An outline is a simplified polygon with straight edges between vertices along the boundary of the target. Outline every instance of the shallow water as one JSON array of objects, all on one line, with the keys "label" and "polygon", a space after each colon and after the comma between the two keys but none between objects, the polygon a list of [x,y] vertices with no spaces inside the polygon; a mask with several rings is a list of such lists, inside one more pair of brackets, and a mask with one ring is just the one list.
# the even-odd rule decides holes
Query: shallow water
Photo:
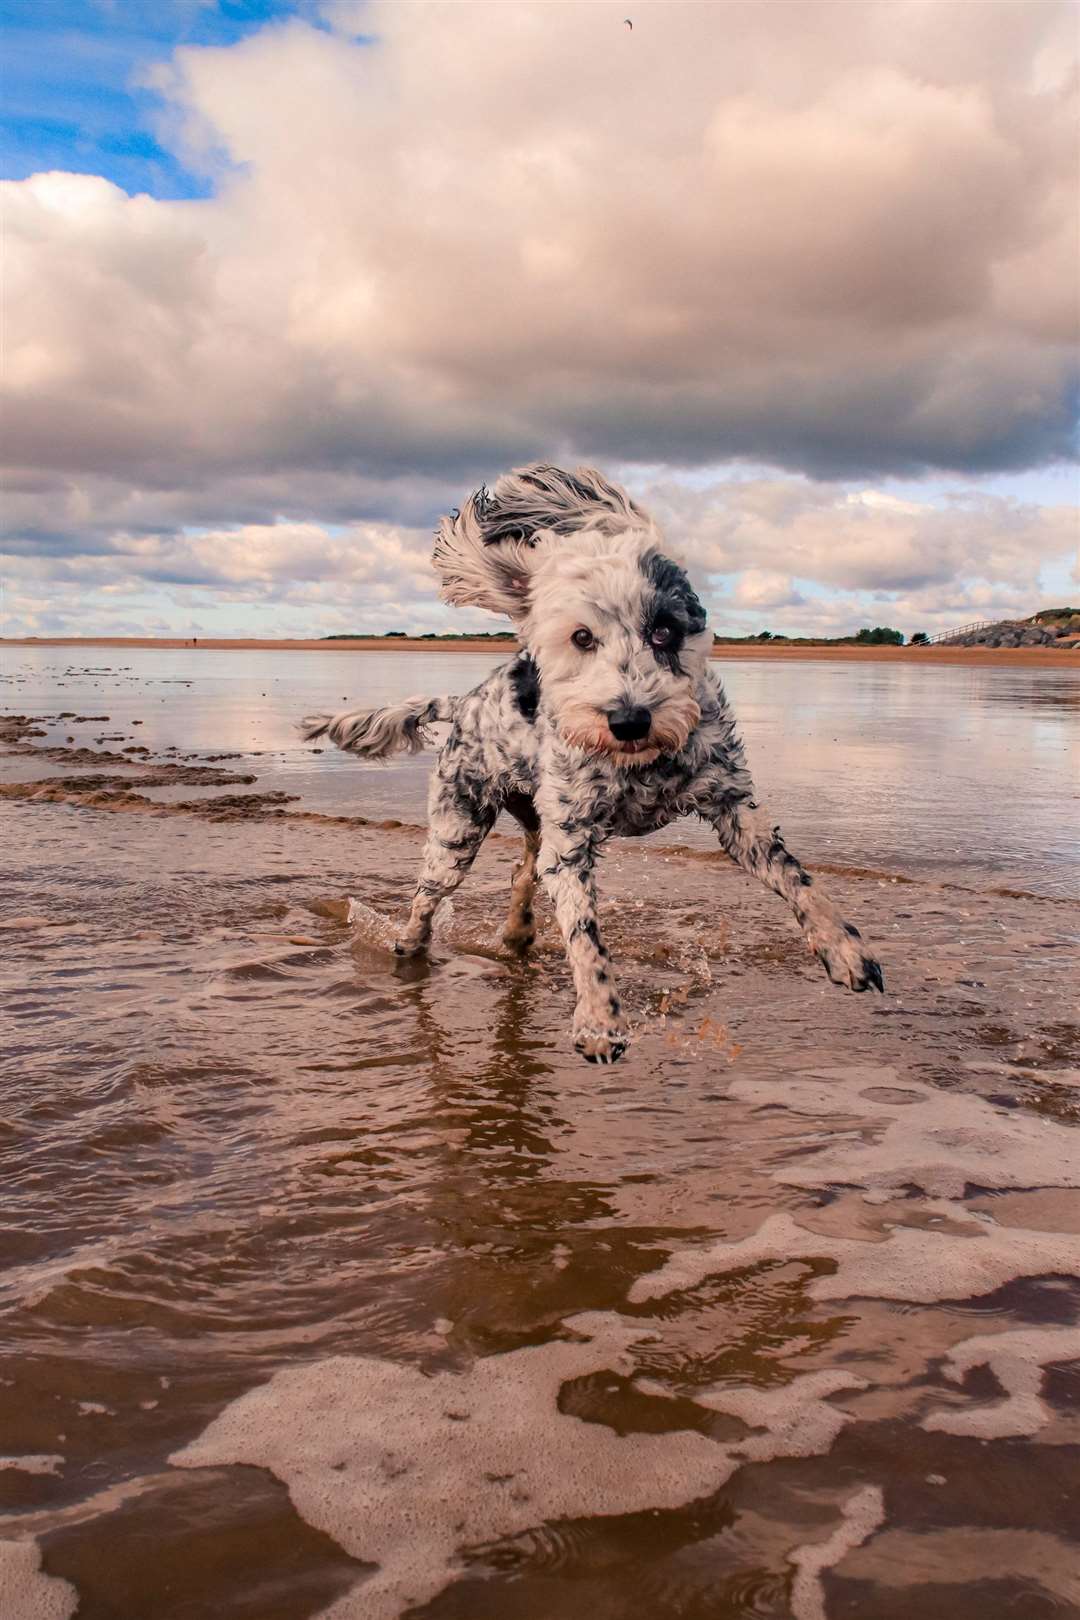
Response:
[{"label": "shallow water", "polygon": [[[963,873],[1075,897],[1080,888],[1080,677],[1067,670],[739,662],[723,663],[725,681],[743,727],[758,785],[787,830],[789,842],[821,859]],[[335,750],[298,747],[293,722],[302,713],[398,701],[411,694],[469,690],[505,655],[381,653],[288,653],[135,649],[121,656],[102,648],[102,663],[68,663],[66,649],[8,648],[3,656],[7,709],[39,714],[108,715],[108,721],[45,723],[46,742],[87,744],[110,734],[122,739],[102,747],[141,746],[164,758],[169,748],[206,757],[240,753],[246,769],[258,768],[261,784],[297,793],[311,809],[423,820],[430,758],[368,765]],[[712,834],[695,823],[678,828],[678,841],[710,849]]]},{"label": "shallow water", "polygon": [[5,711],[48,719],[13,731],[1,760],[5,1046],[0,1131],[6,1197],[0,1301],[0,1614],[116,1620],[426,1615],[432,1620],[637,1617],[1060,1616],[1080,1613],[1075,1503],[1080,1473],[1080,1039],[1076,1012],[1080,683],[1071,671],[725,663],[761,791],[797,850],[882,951],[888,995],[850,997],[823,979],[780,903],[727,866],[690,824],[612,850],[601,879],[606,928],[638,1034],[616,1069],[591,1069],[569,1050],[569,979],[547,911],[532,963],[506,962],[496,946],[516,840],[493,836],[427,963],[395,964],[386,950],[420,855],[426,760],[379,768],[295,745],[297,713],[473,685],[495,660],[468,655],[79,650],[4,649]]}]

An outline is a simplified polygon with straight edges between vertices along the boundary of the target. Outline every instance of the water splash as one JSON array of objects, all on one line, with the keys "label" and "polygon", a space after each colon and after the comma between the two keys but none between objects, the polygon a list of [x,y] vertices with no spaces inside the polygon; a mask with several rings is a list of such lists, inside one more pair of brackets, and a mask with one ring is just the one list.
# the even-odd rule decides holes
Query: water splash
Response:
[{"label": "water splash", "polygon": [[[401,933],[401,919],[392,919],[361,900],[350,896],[347,905],[346,919],[363,941],[386,950],[392,950]],[[441,902],[434,915],[432,937],[435,942],[442,943],[449,941],[454,927],[454,905],[448,898]]]},{"label": "water splash", "polygon": [[398,931],[398,925],[385,915],[366,903],[354,897],[349,897],[346,919],[361,940],[387,950],[392,950]]}]

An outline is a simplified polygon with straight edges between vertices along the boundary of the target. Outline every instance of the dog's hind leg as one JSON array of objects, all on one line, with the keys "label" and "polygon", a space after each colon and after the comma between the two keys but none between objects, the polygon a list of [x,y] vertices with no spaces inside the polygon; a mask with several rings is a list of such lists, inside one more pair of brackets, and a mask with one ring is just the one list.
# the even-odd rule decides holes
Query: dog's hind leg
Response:
[{"label": "dog's hind leg", "polygon": [[430,828],[408,922],[393,948],[396,955],[411,956],[423,951],[430,940],[434,915],[441,901],[455,892],[467,875],[496,818],[495,808],[465,800],[454,784],[435,777],[429,808]]},{"label": "dog's hind leg", "polygon": [[763,809],[744,790],[720,789],[700,813],[716,830],[723,848],[733,861],[787,901],[791,907],[809,945],[833,982],[859,992],[872,987],[884,992],[882,968],[853,925],[846,923],[833,902],[815,883],[798,859],[787,850],[780,832]]},{"label": "dog's hind leg", "polygon": [[525,794],[515,794],[508,798],[505,808],[523,828],[525,839],[522,861],[514,870],[511,889],[510,906],[502,937],[503,943],[508,949],[522,955],[528,952],[535,940],[534,898],[541,838],[540,823],[532,800]]}]

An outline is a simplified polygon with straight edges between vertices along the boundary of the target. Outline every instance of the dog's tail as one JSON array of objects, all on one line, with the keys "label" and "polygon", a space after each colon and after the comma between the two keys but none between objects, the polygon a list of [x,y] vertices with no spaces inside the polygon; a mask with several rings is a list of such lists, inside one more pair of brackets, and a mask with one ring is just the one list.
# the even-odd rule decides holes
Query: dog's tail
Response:
[{"label": "dog's tail", "polygon": [[434,698],[423,696],[411,697],[396,705],[384,708],[344,711],[335,715],[308,715],[300,723],[299,729],[303,740],[310,741],[326,736],[339,748],[371,760],[384,760],[393,754],[405,751],[415,754],[434,741],[424,728],[436,722],[453,722],[460,699],[454,696],[445,695]]}]

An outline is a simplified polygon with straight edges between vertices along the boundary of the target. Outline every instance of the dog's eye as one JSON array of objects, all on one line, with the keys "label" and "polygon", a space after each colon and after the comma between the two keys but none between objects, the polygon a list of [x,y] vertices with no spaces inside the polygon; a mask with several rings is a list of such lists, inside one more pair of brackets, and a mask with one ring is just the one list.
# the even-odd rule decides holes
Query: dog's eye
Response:
[{"label": "dog's eye", "polygon": [[596,644],[595,638],[589,629],[582,627],[574,631],[571,638],[574,645],[582,650],[592,650]]},{"label": "dog's eye", "polygon": [[651,632],[650,639],[651,645],[657,648],[667,648],[675,638],[675,633],[670,626],[659,625]]}]

